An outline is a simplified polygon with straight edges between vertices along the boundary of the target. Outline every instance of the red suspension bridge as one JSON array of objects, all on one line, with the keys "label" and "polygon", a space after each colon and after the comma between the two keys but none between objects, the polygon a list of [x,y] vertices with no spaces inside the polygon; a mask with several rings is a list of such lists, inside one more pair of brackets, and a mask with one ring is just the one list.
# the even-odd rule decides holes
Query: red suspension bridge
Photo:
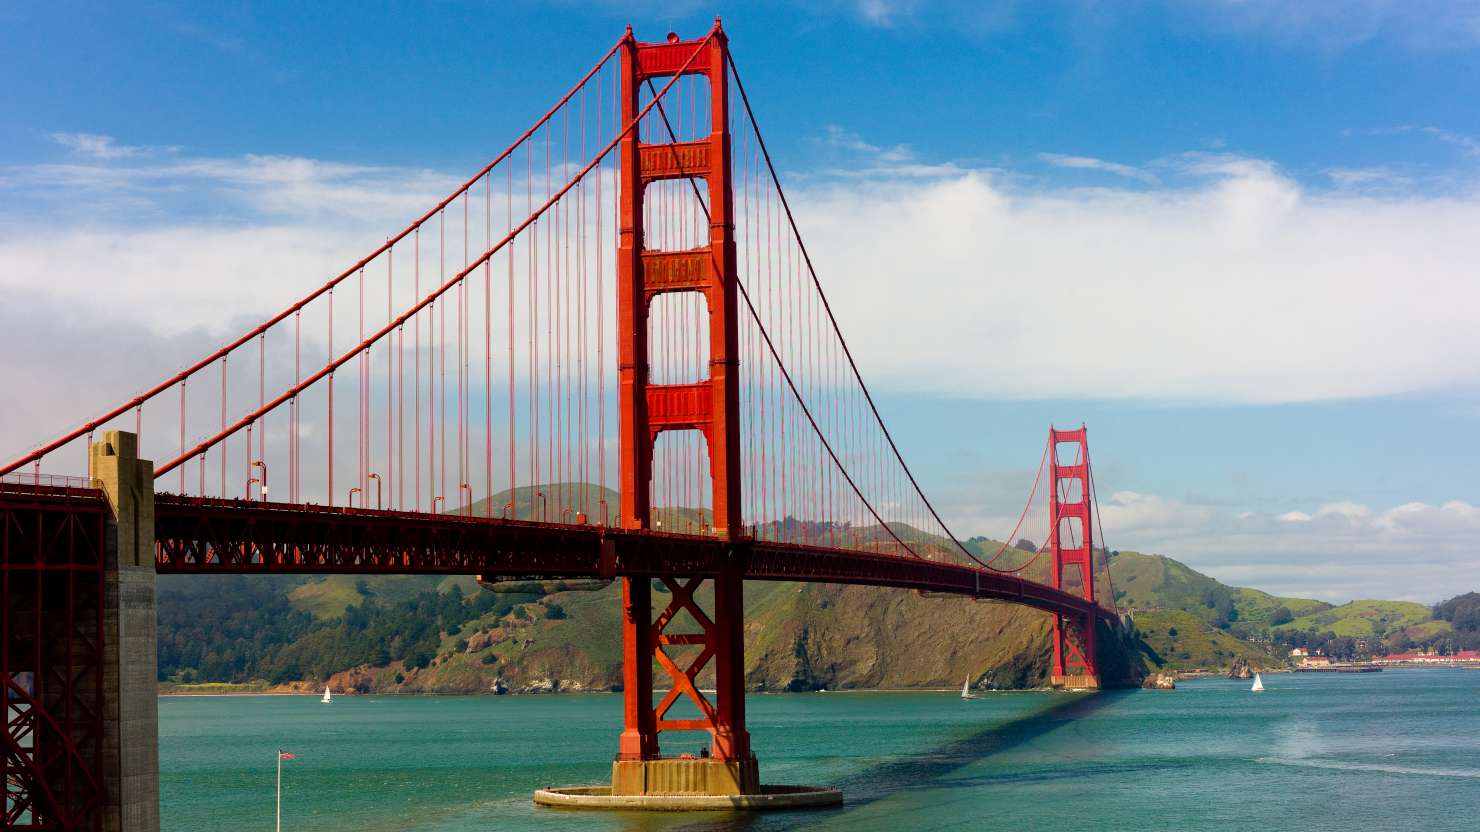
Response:
[{"label": "red suspension bridge", "polygon": [[[0,594],[5,598],[0,658],[6,697],[5,829],[157,829],[154,735],[153,575],[157,573],[448,573],[500,578],[605,578],[622,580],[625,710],[613,775],[613,793],[754,795],[762,791],[744,715],[743,580],[792,580],[877,585],[1022,603],[1053,615],[1053,682],[1068,687],[1096,687],[1095,620],[1116,618],[1099,600],[1093,479],[1084,429],[1052,431],[1028,504],[1045,495],[1048,539],[1028,561],[958,540],[927,497],[889,432],[826,298],[719,25],[700,40],[638,43],[628,31],[546,114],[447,198],[339,275],[181,372],[0,469]],[[659,753],[661,732],[706,730],[711,754],[680,771]],[[716,692],[700,692],[696,677],[712,665]],[[670,590],[664,610],[653,607],[654,579]],[[706,581],[714,603],[695,600]]]}]

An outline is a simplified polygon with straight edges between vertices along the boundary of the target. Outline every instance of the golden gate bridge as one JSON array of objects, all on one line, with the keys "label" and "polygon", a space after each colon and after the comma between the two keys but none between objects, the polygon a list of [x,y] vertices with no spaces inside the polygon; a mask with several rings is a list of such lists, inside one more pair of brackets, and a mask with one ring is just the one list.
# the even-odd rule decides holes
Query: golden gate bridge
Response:
[{"label": "golden gate bridge", "polygon": [[[6,829],[158,829],[152,576],[163,573],[446,573],[498,578],[602,578],[622,581],[624,723],[618,738],[611,793],[620,796],[704,795],[736,799],[765,794],[745,720],[743,581],[778,580],[866,584],[1027,604],[1053,616],[1051,681],[1058,687],[1097,688],[1096,622],[1118,620],[1097,594],[1097,520],[1086,430],[1052,430],[1028,502],[1046,493],[1048,537],[1030,561],[1000,566],[1006,543],[992,555],[960,542],[925,494],[885,423],[829,305],[718,21],[702,39],[640,43],[628,32],[545,114],[462,186],[342,273],[184,370],[0,468],[0,593],[5,601],[0,652],[7,706],[4,758]],[[712,744],[702,761],[664,758],[658,740],[664,731],[707,731]],[[670,591],[663,610],[652,602],[655,579]],[[697,676],[712,666],[714,694],[699,690]],[[1046,561],[1046,582],[1027,570]]]}]

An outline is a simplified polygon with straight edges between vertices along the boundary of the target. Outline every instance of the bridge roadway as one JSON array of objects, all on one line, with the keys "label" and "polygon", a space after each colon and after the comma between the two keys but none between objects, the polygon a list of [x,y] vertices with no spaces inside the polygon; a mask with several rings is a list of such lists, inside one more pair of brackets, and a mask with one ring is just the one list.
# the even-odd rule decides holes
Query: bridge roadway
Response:
[{"label": "bridge roadway", "polygon": [[[157,493],[154,503],[156,573],[165,574],[256,573],[269,574],[460,574],[521,578],[605,578],[621,576],[716,575],[730,557],[745,558],[744,579],[873,585],[1012,602],[1064,615],[1093,613],[1113,622],[1117,613],[1071,593],[1010,574],[916,557],[762,540],[728,541],[710,537],[590,525],[197,497]],[[0,484],[0,504],[7,508],[108,511],[103,491],[91,488],[21,486]]]},{"label": "bridge roadway", "polygon": [[[713,537],[575,524],[196,497],[157,492],[154,503],[156,573],[165,574],[258,573],[269,574],[462,574],[522,578],[593,578],[648,575],[716,575],[729,557],[745,557],[744,577],[749,580],[776,580],[884,586],[1018,603],[1062,615],[1091,613],[1113,622],[1117,613],[1076,595],[1015,575],[920,558],[802,544],[761,541],[725,541]],[[93,488],[0,484],[0,509],[108,512],[103,491]]]},{"label": "bridge roadway", "polygon": [[887,586],[1019,603],[1055,613],[1083,615],[1092,611],[1109,620],[1116,614],[1076,595],[1014,575],[919,558],[803,544],[762,541],[728,541],[706,536],[641,531],[591,525],[181,496],[161,493],[155,496],[156,569],[160,574],[251,573],[473,574],[523,578],[559,578],[717,574],[727,558],[743,557],[745,579],[796,581]]}]

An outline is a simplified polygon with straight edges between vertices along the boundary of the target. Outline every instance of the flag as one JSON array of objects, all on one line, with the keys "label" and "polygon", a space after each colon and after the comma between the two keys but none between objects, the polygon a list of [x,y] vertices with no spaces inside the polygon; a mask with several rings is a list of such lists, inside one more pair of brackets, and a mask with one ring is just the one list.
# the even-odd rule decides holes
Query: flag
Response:
[{"label": "flag", "polygon": [[290,752],[280,751],[278,756],[280,760],[288,760],[295,759],[296,755]]}]

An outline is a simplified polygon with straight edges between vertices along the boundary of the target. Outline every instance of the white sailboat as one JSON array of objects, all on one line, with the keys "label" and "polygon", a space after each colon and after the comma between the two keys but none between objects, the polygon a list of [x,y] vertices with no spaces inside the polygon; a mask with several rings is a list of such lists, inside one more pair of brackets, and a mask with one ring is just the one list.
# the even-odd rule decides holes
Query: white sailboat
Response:
[{"label": "white sailboat", "polygon": [[1251,689],[1252,692],[1261,692],[1265,690],[1260,674],[1256,672]]},{"label": "white sailboat", "polygon": [[961,698],[964,700],[974,699],[975,697],[970,691],[970,680],[969,677],[963,681],[963,685],[961,693]]},{"label": "white sailboat", "polygon": [[331,704],[333,700],[332,699],[332,694],[330,689],[327,685],[322,696],[321,702],[325,704]]}]

